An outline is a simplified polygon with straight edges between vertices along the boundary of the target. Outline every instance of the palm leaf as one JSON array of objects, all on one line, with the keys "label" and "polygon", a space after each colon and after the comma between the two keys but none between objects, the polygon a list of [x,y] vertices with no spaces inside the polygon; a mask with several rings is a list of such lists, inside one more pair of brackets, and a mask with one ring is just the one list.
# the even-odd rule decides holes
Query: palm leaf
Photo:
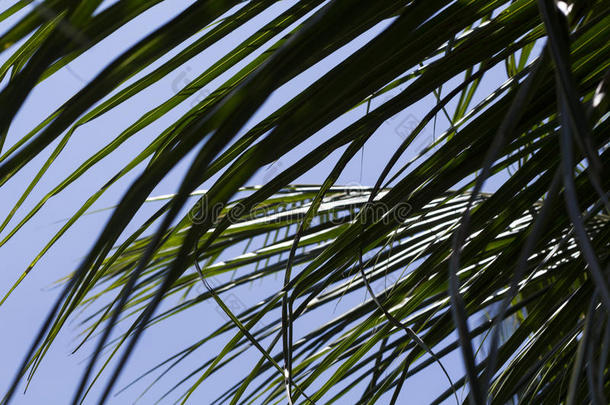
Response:
[{"label": "palm leaf", "polygon": [[[527,403],[608,403],[608,251],[608,90],[610,10],[606,2],[592,0],[559,7],[552,1],[461,0],[297,1],[282,8],[278,1],[197,1],[126,50],[30,132],[13,139],[10,129],[25,100],[43,82],[159,2],[121,0],[98,12],[101,1],[45,0],[32,5],[21,1],[0,13],[0,22],[28,6],[22,17],[0,37],[0,49],[9,54],[0,71],[4,86],[0,92],[0,187],[23,174],[23,168],[56,145],[0,226],[0,247],[6,244],[48,203],[139,132],[197,95],[189,109],[100,186],[47,244],[4,296],[2,303],[51,248],[121,177],[135,177],[80,266],[71,273],[2,403],[8,403],[28,370],[30,379],[66,322],[82,310],[83,343],[98,338],[73,399],[80,403],[103,372],[109,373],[100,401],[105,403],[141,335],[155,324],[212,300],[229,316],[225,324],[145,374],[161,371],[154,383],[221,334],[231,338],[221,351],[195,370],[186,370],[166,396],[179,391],[183,402],[219,369],[232,365],[248,350],[258,350],[261,356],[250,372],[218,398],[215,403],[341,403],[347,393],[359,391],[359,403],[396,402],[407,380],[429,366],[442,366],[447,356],[460,349],[466,370],[433,403],[440,403],[467,387],[466,403],[506,403],[516,398]],[[45,175],[63,153],[75,131],[128,101],[245,25],[256,21],[265,12],[274,16],[173,95],[145,113],[16,218]],[[405,110],[432,98],[434,103],[420,123],[408,129],[373,187],[337,186],[341,173],[384,123]],[[261,108],[277,90],[304,77],[330,55],[343,58],[272,112]],[[283,274],[275,292],[251,307],[237,307],[230,302],[250,283]],[[294,339],[294,324],[304,317],[319,316],[345,299],[355,303],[351,308]],[[155,189],[189,153],[194,155],[175,194],[153,198]],[[261,186],[251,186],[254,174],[305,145],[314,145]],[[448,128],[405,163],[405,155],[422,142],[422,130],[442,112]],[[321,185],[294,185],[334,152],[340,156]],[[164,204],[129,235],[126,230],[137,213],[154,200]],[[506,67],[508,80],[487,91],[480,86],[496,66]],[[502,184],[490,193],[482,193],[486,179],[498,173]],[[491,336],[485,357],[472,345],[481,336]],[[340,51],[365,34],[369,41],[347,55]],[[114,339],[117,324],[126,323],[129,330]],[[506,323],[512,324],[505,337],[499,332]],[[363,103],[367,113],[353,119]],[[318,134],[333,129],[321,142]],[[100,357],[106,358],[94,377]],[[115,370],[105,370],[113,358]],[[367,295],[361,304],[352,298]],[[370,108],[382,96],[385,102]]]}]

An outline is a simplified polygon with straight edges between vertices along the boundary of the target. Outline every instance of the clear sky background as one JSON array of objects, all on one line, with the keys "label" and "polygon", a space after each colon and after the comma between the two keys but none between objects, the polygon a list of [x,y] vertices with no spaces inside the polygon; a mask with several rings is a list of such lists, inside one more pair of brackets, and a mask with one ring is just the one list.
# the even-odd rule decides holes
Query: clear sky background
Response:
[{"label": "clear sky background", "polygon": [[[5,392],[42,321],[60,291],[54,282],[73,271],[92,244],[111,213],[107,211],[83,217],[38,264],[22,284],[0,308],[0,392]],[[263,24],[294,4],[295,0],[285,0],[279,2],[253,21],[196,57],[120,107],[78,129],[66,149],[44,177],[11,223],[15,225],[36,202],[90,156],[143,114],[171,96]],[[83,202],[149,142],[190,108],[202,92],[193,96],[168,114],[133,137],[108,158],[98,164],[60,196],[51,200],[12,240],[0,249],[0,294],[4,294],[45,244],[59,229],[65,219],[73,215]],[[19,139],[99,73],[108,62],[193,2],[186,0],[166,0],[145,13],[38,86],[20,111],[11,128],[5,149]],[[221,325],[224,320],[216,311],[215,304],[204,303],[151,329],[140,342],[117,386],[121,387],[160,361],[177,352]],[[13,404],[68,404],[93,345],[89,344],[75,354],[71,354],[81,330],[76,322],[62,332],[45,358],[26,393],[15,397]],[[337,183],[373,185],[392,152],[401,144],[404,127],[424,116],[435,100],[429,97],[382,125],[365,147],[363,154],[352,160]],[[252,125],[288,100],[369,40],[387,24],[381,24],[282,87],[265,104],[248,125]],[[251,351],[243,358],[213,376],[195,392],[190,403],[206,404],[247,373],[259,357],[257,352]],[[296,158],[365,113],[365,106],[360,106],[331,124],[287,156],[256,174],[249,184],[261,184],[290,165]],[[433,365],[405,384],[400,403],[426,404],[447,387],[438,366]],[[158,384],[140,403],[148,404],[157,399],[180,378],[219,351],[229,337],[225,335],[206,346]],[[0,195],[0,221],[6,216],[52,150],[48,150],[23,169],[20,174],[3,186]],[[343,300],[334,313],[318,313],[304,318],[296,324],[295,337],[338,315],[344,310],[365,298],[361,295]],[[115,205],[137,174],[138,170],[121,180],[96,203],[93,210]],[[278,284],[271,281],[241,289],[240,297],[245,304],[253,304],[274,291]],[[296,182],[309,184],[322,182],[342,150],[335,153]],[[153,195],[174,193],[192,156],[180,164],[155,191]],[[403,163],[447,126],[447,121],[439,114],[435,132],[432,125],[428,126],[416,144],[401,161]],[[478,94],[486,94],[507,78],[502,67],[497,67],[484,81]],[[111,399],[110,404],[131,404],[148,384],[143,383]],[[456,352],[444,362],[454,378],[461,375],[461,362]],[[149,203],[128,227],[128,233],[158,207],[158,203]],[[184,48],[189,40],[127,83],[131,83]],[[0,25],[0,33],[4,32],[28,11],[29,7]],[[95,403],[104,382],[104,377],[92,391],[86,403]],[[232,73],[261,53],[256,52],[228,73]],[[13,4],[14,0],[0,0],[0,12]],[[203,91],[211,90],[229,76],[223,75]],[[341,403],[351,403],[361,392],[357,391]],[[384,101],[384,96],[372,103],[372,109]],[[178,395],[173,395],[161,403],[172,403]],[[0,53],[0,64],[10,55]],[[488,187],[492,189],[497,182],[491,181]]]}]

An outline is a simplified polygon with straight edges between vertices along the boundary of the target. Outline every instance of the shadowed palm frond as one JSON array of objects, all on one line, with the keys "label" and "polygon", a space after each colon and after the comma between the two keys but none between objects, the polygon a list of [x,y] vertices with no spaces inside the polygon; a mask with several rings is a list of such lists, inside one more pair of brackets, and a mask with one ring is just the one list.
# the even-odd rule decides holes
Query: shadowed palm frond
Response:
[{"label": "shadowed palm frond", "polygon": [[[520,380],[519,392],[530,383],[543,387],[566,372],[564,367],[549,372],[549,362],[541,362],[531,347],[534,343],[530,336],[561,348],[573,348],[585,325],[574,313],[575,327],[567,336],[557,334],[550,320],[569,318],[567,303],[583,294],[583,312],[588,303],[592,285],[585,281],[587,275],[570,228],[559,229],[528,258],[522,279],[511,292],[512,272],[501,270],[513,263],[517,252],[510,252],[522,244],[540,212],[543,203],[535,203],[500,232],[463,267],[461,292],[470,304],[468,313],[497,313],[497,305],[510,294],[516,300],[498,316],[518,322],[514,332],[501,346],[499,371],[492,385],[500,398],[509,399],[515,392],[503,392],[499,387],[510,380],[512,367],[518,367],[519,374],[545,375],[546,382],[536,378]],[[451,246],[450,237],[460,221],[470,198],[470,194],[450,193],[414,212],[406,205],[397,220],[381,206],[376,206],[380,224],[396,220],[393,230],[368,246],[363,266],[367,279],[381,305],[414,330],[442,357],[459,348],[459,340],[454,336],[446,289],[446,265]],[[254,307],[247,307],[239,298],[239,289],[256,282],[262,282],[285,270],[297,230],[311,207],[317,190],[313,187],[293,186],[270,198],[244,217],[235,220],[198,260],[211,291],[199,289],[201,281],[196,272],[187,272],[166,294],[166,300],[177,293],[185,298],[150,320],[148,326],[205,302],[214,294],[224,298],[242,325],[249,325],[253,338],[264,342],[282,334],[281,291],[264,299]],[[346,365],[325,384],[310,393],[313,402],[332,388],[345,383],[346,389],[372,376],[376,369],[374,348],[384,339],[389,339],[381,352],[387,377],[363,397],[363,404],[395,387],[407,365],[424,357],[408,373],[412,374],[435,363],[426,351],[392,324],[369,296],[359,305],[306,334],[293,344],[294,382],[305,391],[315,380],[311,376],[320,375],[338,364]],[[359,213],[369,200],[371,189],[332,187],[322,201],[309,228],[302,234],[291,263],[303,271],[348,228],[360,220]],[[360,276],[357,261],[324,273],[314,273],[288,286],[301,296],[292,314],[295,319],[307,313],[332,310],[339,300],[364,291],[366,281]],[[232,364],[223,358],[234,359],[251,345],[231,320],[217,330],[159,365],[160,369],[173,368],[186,357],[196,355],[209,340],[234,330],[235,336],[222,356],[212,358],[175,387],[187,386],[189,393],[218,367]],[[98,286],[83,303],[90,304],[115,294],[124,284],[150,238],[144,238],[136,241],[119,256],[107,262]],[[176,231],[155,261],[144,271],[146,281],[136,287],[126,307],[131,316],[137,317],[141,313],[179,244],[171,240],[187,230]],[[281,375],[269,364],[263,364],[264,356],[258,369],[218,399],[220,404],[239,399],[254,377],[268,375],[244,400],[266,392],[270,401],[284,396]],[[601,215],[587,221],[591,234],[602,240],[608,217]],[[231,259],[214,261],[223,251],[248,241],[247,250]],[[89,334],[108,316],[110,304],[100,306],[99,315],[86,321]],[[471,339],[489,332],[495,317],[473,328]],[[493,202],[493,196],[485,194],[477,198],[473,208],[481,210]],[[480,243],[485,234],[478,231],[472,243]],[[390,190],[381,190],[375,201],[381,201]],[[202,245],[214,232],[214,228],[201,238]],[[125,335],[108,346],[122,345]],[[466,382],[463,378],[454,383],[456,390]],[[244,203],[238,199],[225,213]],[[536,402],[536,393],[529,387],[527,393]],[[262,235],[280,235],[276,238],[261,240]],[[223,273],[233,275],[224,283]],[[358,249],[351,249],[352,262]],[[283,355],[277,354],[274,361],[280,362]],[[402,354],[409,363],[405,364],[399,359]],[[544,314],[534,319],[532,312]],[[439,401],[452,394],[448,390]],[[334,400],[339,400],[341,394],[335,393]]]},{"label": "shadowed palm frond", "polygon": [[[547,0],[402,0],[196,1],[110,61],[73,96],[24,135],[12,130],[18,112],[37,88],[121,28],[163,2],[120,0],[100,9],[101,1],[20,1],[0,13],[0,23],[20,12],[18,20],[0,36],[5,61],[0,68],[0,187],[17,178],[42,155],[46,159],[0,224],[0,250],[48,204],[138,133],[183,107],[180,116],[106,179],[44,247],[2,299],[1,304],[61,238],[122,178],[133,179],[80,265],[70,274],[2,403],[9,403],[23,378],[30,379],[66,323],[82,311],[83,342],[96,341],[73,398],[79,404],[102,373],[108,374],[99,403],[106,402],[143,332],[173,316],[213,302],[227,322],[144,375],[159,373],[153,384],[222,335],[231,339],[196,370],[180,370],[184,376],[161,400],[179,392],[181,403],[218,370],[236,363],[247,350],[258,350],[261,359],[214,403],[340,403],[348,393],[361,392],[360,403],[396,402],[407,380],[428,367],[437,367],[447,375],[446,390],[435,402],[569,404],[586,402],[605,404],[610,393],[608,374],[610,211],[608,88],[610,77],[610,7],[606,1],[558,2]],[[19,216],[48,170],[62,156],[76,130],[112,111],[122,111],[130,100],[247,25],[255,24],[268,18],[171,95],[131,123]],[[374,186],[340,186],[340,175],[387,121],[419,103],[427,103],[424,119],[399,131],[401,143],[392,150]],[[239,291],[261,281],[274,291],[253,306],[239,302]],[[274,95],[315,71],[317,76],[271,111],[263,107]],[[175,194],[153,198],[156,188],[189,158]],[[261,169],[302,149],[309,148],[257,186],[250,185]],[[321,162],[333,162],[321,185],[295,185]],[[462,354],[464,372],[452,380],[443,363],[454,350]],[[343,301],[351,306],[303,333],[294,329],[302,318],[326,319]],[[435,124],[439,115],[448,121],[440,136],[424,140],[424,128]],[[153,201],[162,205],[131,232],[135,216]],[[488,86],[484,79],[500,68],[506,71],[506,81]],[[340,60],[319,74],[321,63],[339,55]],[[492,175],[500,181],[491,191],[483,186]],[[126,324],[128,329],[117,338],[116,326]],[[350,49],[364,35],[368,41]],[[474,345],[483,339],[485,351]]]}]

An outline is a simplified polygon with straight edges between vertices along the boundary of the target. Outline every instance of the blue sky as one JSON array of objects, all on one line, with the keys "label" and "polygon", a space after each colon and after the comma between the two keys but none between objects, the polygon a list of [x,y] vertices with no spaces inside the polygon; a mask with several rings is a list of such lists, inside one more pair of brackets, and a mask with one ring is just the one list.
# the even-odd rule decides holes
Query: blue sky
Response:
[{"label": "blue sky", "polygon": [[[84,216],[42,259],[19,287],[0,308],[0,391],[4,392],[39,326],[60,290],[52,286],[74,269],[92,244],[108,217],[109,211]],[[144,113],[172,95],[263,23],[294,4],[295,0],[285,0],[276,4],[256,19],[196,57],[120,107],[78,129],[74,137],[12,221],[13,226],[43,196],[95,151],[102,147]],[[117,171],[161,131],[177,119],[199,99],[229,76],[223,75],[209,86],[136,135],[59,196],[53,199],[10,241],[0,249],[0,293],[4,294],[54,233],[109,176]],[[94,77],[114,57],[193,2],[185,0],[165,0],[38,86],[20,111],[10,130],[7,143],[9,147]],[[175,353],[221,324],[223,320],[212,303],[207,303],[167,321],[152,330],[140,342],[117,386],[121,387],[158,362]],[[14,404],[68,403],[92,345],[85,345],[83,349],[72,355],[80,330],[76,322],[63,331],[47,355],[25,394],[14,398]],[[428,97],[381,126],[359,155],[348,166],[337,183],[372,185],[395,148],[402,142],[404,131],[426,113],[435,99]],[[385,24],[381,24],[277,90],[256,114],[248,125],[252,125],[277,108],[383,29]],[[288,166],[303,153],[365,113],[365,105],[348,112],[283,158],[258,173],[249,183],[260,184]],[[192,403],[208,403],[247,371],[260,356],[252,350],[239,361],[221,371],[200,387],[192,397]],[[445,388],[444,379],[437,366],[432,366],[406,384],[402,397],[415,404],[426,403]],[[52,149],[49,149],[4,186],[0,203],[0,220],[8,213]],[[149,393],[141,403],[151,403],[181,377],[220,349],[227,336],[208,345],[185,363],[181,372],[171,373]],[[339,313],[365,297],[348,298],[331,314],[316,314],[306,316],[295,325],[295,337]],[[94,209],[113,206],[134,179],[137,170],[118,182],[95,204]],[[189,162],[190,157],[181,162],[152,195],[174,193]],[[343,150],[339,150],[296,182],[320,183]],[[253,304],[274,290],[275,282],[243,288],[239,295],[244,304]],[[402,164],[447,126],[447,122],[440,114],[434,131],[431,124],[427,127],[413,150],[402,159]],[[500,66],[483,83],[478,94],[485,94],[507,78]],[[132,403],[147,384],[140,384],[107,402],[113,404]],[[136,216],[127,231],[131,231],[159,205],[151,202]],[[459,358],[453,354],[446,363],[454,377],[462,370]],[[0,32],[4,32],[27,11],[30,7],[0,24]],[[129,83],[147,73],[184,47],[186,43],[134,78]],[[87,403],[94,403],[103,385],[104,377],[92,391]],[[12,0],[0,1],[0,11],[13,4]],[[232,73],[256,56],[257,52],[228,73]],[[9,55],[0,53],[0,62],[4,62]],[[372,101],[372,109],[385,100]],[[489,182],[488,189],[493,189],[497,180]]]}]

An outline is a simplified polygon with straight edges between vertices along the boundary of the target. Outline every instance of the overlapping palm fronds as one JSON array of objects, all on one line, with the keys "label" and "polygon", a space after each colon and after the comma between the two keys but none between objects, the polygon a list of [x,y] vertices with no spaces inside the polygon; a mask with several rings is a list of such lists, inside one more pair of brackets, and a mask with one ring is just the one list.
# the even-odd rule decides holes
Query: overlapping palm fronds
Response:
[{"label": "overlapping palm fronds", "polygon": [[[217,79],[225,81],[160,134],[91,196],[33,261],[9,294],[58,240],[112,185],[144,164],[80,266],[71,274],[2,403],[8,403],[28,370],[32,376],[63,326],[82,307],[89,308],[84,340],[97,336],[95,349],[76,388],[74,404],[84,399],[101,359],[117,358],[108,378],[100,402],[106,402],[138,339],[150,326],[204,302],[215,302],[229,318],[224,325],[150,371],[174,369],[221,333],[233,336],[221,352],[195,370],[188,370],[168,395],[179,390],[183,402],[219,368],[231,366],[245,350],[259,350],[261,359],[214,403],[342,403],[345,394],[360,390],[360,404],[378,403],[381,396],[395,404],[407,380],[428,366],[444,369],[443,357],[460,350],[465,370],[434,403],[452,400],[474,404],[519,402],[541,404],[608,403],[608,354],[610,297],[608,259],[609,250],[608,89],[610,78],[610,3],[603,1],[564,2],[524,0],[377,0],[299,0],[281,8],[278,1],[197,1],[114,60],[36,128],[4,148],[15,115],[35,87],[122,26],[160,2],[120,0],[96,13],[101,1],[21,1],[0,14],[0,22],[27,6],[31,10],[0,37],[0,48],[12,53],[0,71],[5,84],[0,93],[0,186],[21,173],[22,169],[59,139],[51,155],[0,226],[0,249],[47,203],[138,132]],[[106,114],[261,14],[277,10],[275,18],[231,50],[173,96],[139,118],[14,222],[14,217],[79,127]],[[385,121],[432,94],[435,102],[421,122],[410,129],[372,188],[335,185],[346,166]],[[253,116],[274,91],[380,24],[385,24],[378,34],[272,113],[252,124]],[[124,232],[158,185],[192,151],[195,155],[176,193],[131,235]],[[358,292],[368,299],[302,336],[294,337],[294,322]],[[275,275],[282,279],[274,293],[253,306],[235,308],[228,298],[245,285]],[[247,187],[255,172],[307,142],[319,142],[262,186]],[[440,112],[449,118],[449,129],[401,168],[402,157],[421,139],[421,132]],[[341,154],[323,185],[299,186],[293,183],[337,150]],[[483,76],[499,65],[507,68],[508,80],[476,102]],[[364,103],[367,113],[321,141],[313,135]],[[505,174],[505,181],[492,193],[481,193],[484,181],[494,174]],[[146,68],[189,39],[189,45],[149,72]],[[119,321],[130,326],[118,341],[110,338]],[[479,356],[473,343],[486,335],[486,356]],[[514,320],[508,335],[500,337],[502,322]],[[457,391],[466,386],[468,395],[460,399]],[[382,94],[386,101],[371,109]],[[196,192],[206,181],[210,188]]]}]

